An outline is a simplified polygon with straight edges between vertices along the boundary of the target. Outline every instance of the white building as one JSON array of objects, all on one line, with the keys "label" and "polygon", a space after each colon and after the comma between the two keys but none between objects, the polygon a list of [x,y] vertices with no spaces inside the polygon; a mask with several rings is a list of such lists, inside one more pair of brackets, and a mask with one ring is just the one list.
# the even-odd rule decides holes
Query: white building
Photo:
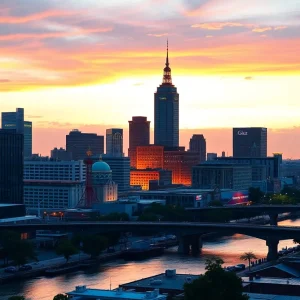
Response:
[{"label": "white building", "polygon": [[118,185],[114,182],[112,180],[112,171],[107,163],[103,161],[99,161],[95,163],[94,163],[92,167],[92,182],[97,198],[98,202],[103,203],[112,201],[116,201],[118,198]]},{"label": "white building", "polygon": [[86,177],[85,170],[85,166],[83,161],[24,161],[24,203],[30,212],[35,212],[39,209],[50,211],[53,210],[63,210],[67,208],[74,208],[80,200],[84,190],[85,178]]},{"label": "white building", "polygon": [[167,295],[161,295],[157,289],[153,291],[142,292],[128,291],[124,291],[120,288],[116,290],[110,290],[90,289],[86,288],[86,286],[76,286],[75,290],[66,294],[74,299],[81,300],[93,299],[110,300],[146,300],[144,299],[153,300],[167,300]]}]

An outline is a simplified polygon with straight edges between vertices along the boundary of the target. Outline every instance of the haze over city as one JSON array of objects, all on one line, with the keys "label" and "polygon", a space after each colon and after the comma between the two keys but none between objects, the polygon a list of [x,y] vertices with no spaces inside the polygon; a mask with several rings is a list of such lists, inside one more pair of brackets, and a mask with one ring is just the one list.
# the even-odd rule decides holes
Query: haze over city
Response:
[{"label": "haze over city", "polygon": [[127,149],[127,136],[128,120],[135,115],[146,115],[153,125],[153,93],[161,82],[166,52],[166,40],[169,39],[170,63],[174,83],[180,95],[180,144],[186,146],[192,133],[203,133],[207,140],[208,152],[219,152],[224,151],[230,155],[232,147],[231,128],[235,126],[268,126],[268,152],[283,152],[285,158],[297,158],[300,141],[294,138],[300,134],[299,83],[300,46],[299,37],[299,1],[266,0],[262,1],[223,1],[219,0],[205,1],[165,1],[150,0],[122,1],[112,0],[106,3],[94,0],[76,1],[39,1],[2,0],[0,6],[1,35],[0,40],[0,111],[12,111],[17,107],[25,107],[26,117],[33,121],[34,134],[33,152],[48,155],[53,146],[65,146],[65,135],[74,127],[86,132],[105,133],[105,128],[114,127],[124,128],[124,149]]}]

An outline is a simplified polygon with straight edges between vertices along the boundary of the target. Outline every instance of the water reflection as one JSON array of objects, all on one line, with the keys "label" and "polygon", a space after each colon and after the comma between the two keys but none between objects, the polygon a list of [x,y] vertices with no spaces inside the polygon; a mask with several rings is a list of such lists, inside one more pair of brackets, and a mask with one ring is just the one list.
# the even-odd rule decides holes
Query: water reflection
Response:
[{"label": "water reflection", "polygon": [[[81,271],[52,278],[42,277],[33,278],[23,282],[17,282],[0,286],[0,300],[6,300],[10,295],[22,294],[26,296],[26,299],[37,300],[52,300],[54,295],[59,293],[73,290],[75,286],[84,284],[90,287],[107,289],[111,288],[115,288],[120,284],[125,283],[164,272],[168,268],[176,269],[178,273],[189,274],[199,274],[204,272],[205,264],[205,259],[215,256],[219,256],[225,261],[225,265],[232,265],[241,263],[239,257],[246,251],[252,251],[256,254],[258,258],[266,257],[267,251],[266,241],[238,234],[232,236],[222,237],[213,237],[204,241],[202,253],[197,256],[186,256],[178,254],[176,248],[169,249],[165,255],[157,258],[138,262],[127,262],[120,260],[102,265],[85,271]],[[283,226],[300,226],[300,220],[287,220],[279,223]],[[286,240],[279,243],[279,250],[284,247],[289,247],[293,245],[293,240]]]}]

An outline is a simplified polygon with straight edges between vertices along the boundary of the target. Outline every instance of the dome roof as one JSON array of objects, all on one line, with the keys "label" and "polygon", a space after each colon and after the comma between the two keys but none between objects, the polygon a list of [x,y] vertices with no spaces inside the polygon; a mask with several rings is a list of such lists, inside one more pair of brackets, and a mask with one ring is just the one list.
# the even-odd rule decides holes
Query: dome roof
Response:
[{"label": "dome roof", "polygon": [[111,170],[110,166],[107,163],[103,161],[99,161],[95,163],[92,166],[92,172],[110,172]]}]

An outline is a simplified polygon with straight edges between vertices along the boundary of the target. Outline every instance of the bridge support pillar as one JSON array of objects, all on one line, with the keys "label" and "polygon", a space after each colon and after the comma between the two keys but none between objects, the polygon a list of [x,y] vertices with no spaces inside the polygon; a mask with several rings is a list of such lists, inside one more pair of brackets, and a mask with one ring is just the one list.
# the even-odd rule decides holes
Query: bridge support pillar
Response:
[{"label": "bridge support pillar", "polygon": [[193,236],[191,241],[191,245],[192,253],[195,254],[199,254],[201,252],[203,244],[202,241],[201,236]]},{"label": "bridge support pillar", "polygon": [[272,261],[277,259],[278,257],[278,246],[279,240],[277,239],[271,238],[266,240],[266,244],[268,247],[267,261]]},{"label": "bridge support pillar", "polygon": [[269,215],[270,221],[270,225],[273,225],[277,226],[278,224],[278,214],[274,213],[270,214]]},{"label": "bridge support pillar", "polygon": [[189,254],[190,250],[190,246],[189,237],[187,236],[181,236],[179,237],[178,238],[179,242],[178,251],[179,253],[184,254]]}]

